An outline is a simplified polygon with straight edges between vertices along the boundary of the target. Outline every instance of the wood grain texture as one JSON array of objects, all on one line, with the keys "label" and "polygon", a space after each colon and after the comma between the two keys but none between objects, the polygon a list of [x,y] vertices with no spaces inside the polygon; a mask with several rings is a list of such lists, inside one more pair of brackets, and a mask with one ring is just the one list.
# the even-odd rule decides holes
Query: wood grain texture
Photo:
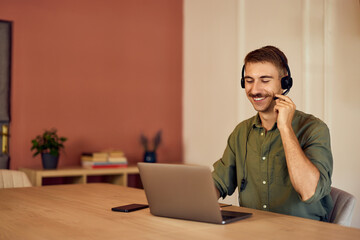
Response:
[{"label": "wood grain texture", "polygon": [[133,203],[147,203],[144,191],[139,189],[129,188],[111,184],[95,183],[97,184],[78,184],[10,189],[0,190],[0,239],[126,239],[217,239],[327,239],[360,239],[360,229],[350,228],[328,223],[256,210],[232,206],[226,209],[232,210],[252,212],[254,217],[226,225],[220,225],[182,220],[158,217],[151,215],[148,209],[128,213],[112,212],[111,207]]}]

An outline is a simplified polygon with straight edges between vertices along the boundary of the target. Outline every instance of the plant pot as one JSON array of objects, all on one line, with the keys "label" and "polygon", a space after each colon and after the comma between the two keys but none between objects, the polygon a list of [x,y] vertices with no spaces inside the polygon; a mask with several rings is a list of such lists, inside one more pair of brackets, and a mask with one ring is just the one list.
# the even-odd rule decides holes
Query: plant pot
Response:
[{"label": "plant pot", "polygon": [[146,153],[145,151],[144,158],[144,162],[151,163],[155,163],[156,161],[156,152],[152,151],[147,151]]},{"label": "plant pot", "polygon": [[41,154],[43,169],[56,169],[58,164],[59,156],[55,156],[50,154],[51,153],[43,153]]}]

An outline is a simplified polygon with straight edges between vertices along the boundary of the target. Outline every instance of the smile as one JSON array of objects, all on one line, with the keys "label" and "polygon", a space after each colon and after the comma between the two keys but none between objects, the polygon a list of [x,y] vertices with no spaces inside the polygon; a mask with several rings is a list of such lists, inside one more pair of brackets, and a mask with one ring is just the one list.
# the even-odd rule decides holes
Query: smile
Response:
[{"label": "smile", "polygon": [[254,97],[254,99],[253,97],[254,101],[261,101],[265,99],[265,97]]}]

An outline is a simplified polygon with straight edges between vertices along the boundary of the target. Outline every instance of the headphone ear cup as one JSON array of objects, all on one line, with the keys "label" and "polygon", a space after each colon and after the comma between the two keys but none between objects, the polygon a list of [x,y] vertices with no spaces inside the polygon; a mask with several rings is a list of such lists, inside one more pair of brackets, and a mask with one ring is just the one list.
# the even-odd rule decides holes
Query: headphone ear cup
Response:
[{"label": "headphone ear cup", "polygon": [[288,89],[290,89],[293,85],[293,80],[290,76],[288,79],[289,84],[288,82]]},{"label": "headphone ear cup", "polygon": [[281,85],[282,89],[290,89],[292,86],[293,82],[291,77],[286,76],[282,78],[281,81]]},{"label": "headphone ear cup", "polygon": [[243,65],[242,70],[241,83],[241,87],[244,88],[245,88],[245,81],[244,77],[245,69],[245,65]]}]

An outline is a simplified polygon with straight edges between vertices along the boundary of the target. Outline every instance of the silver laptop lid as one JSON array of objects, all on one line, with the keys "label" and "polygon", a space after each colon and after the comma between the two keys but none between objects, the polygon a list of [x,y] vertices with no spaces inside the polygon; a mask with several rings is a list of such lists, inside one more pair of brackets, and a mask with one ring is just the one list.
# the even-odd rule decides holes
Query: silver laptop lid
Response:
[{"label": "silver laptop lid", "polygon": [[216,194],[215,186],[212,178],[210,169],[203,166],[195,166],[171,164],[145,163],[138,163],[141,178],[149,205],[151,214],[158,216],[176,218],[222,224],[222,218]]}]

